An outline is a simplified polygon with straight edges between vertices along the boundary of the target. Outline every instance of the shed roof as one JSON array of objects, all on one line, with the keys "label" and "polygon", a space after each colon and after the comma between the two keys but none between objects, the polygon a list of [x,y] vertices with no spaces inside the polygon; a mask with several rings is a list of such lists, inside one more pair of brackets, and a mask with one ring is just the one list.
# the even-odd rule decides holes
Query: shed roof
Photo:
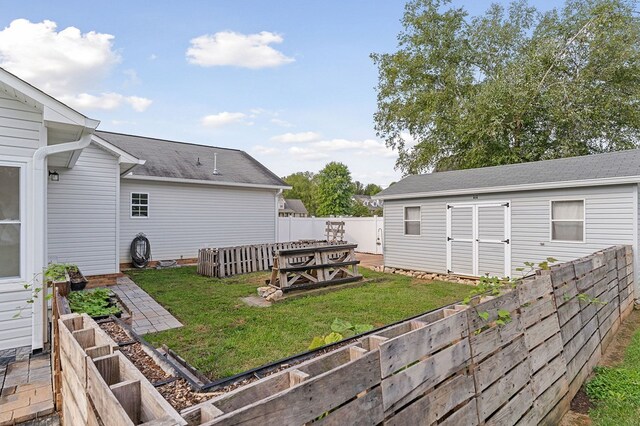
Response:
[{"label": "shed roof", "polygon": [[[261,185],[287,188],[289,186],[263,165],[245,152],[240,150],[173,141],[140,136],[101,131],[95,131],[96,135],[122,150],[140,159],[145,160],[145,164],[137,165],[128,176],[144,178],[166,178],[223,184],[227,183],[232,184]],[[214,153],[217,154],[217,168],[218,174],[214,174]]]},{"label": "shed roof", "polygon": [[628,150],[583,156],[508,165],[461,170],[438,172],[408,176],[379,193],[373,198],[392,199],[439,196],[445,195],[513,191],[578,186],[606,185],[640,181],[640,149]]}]

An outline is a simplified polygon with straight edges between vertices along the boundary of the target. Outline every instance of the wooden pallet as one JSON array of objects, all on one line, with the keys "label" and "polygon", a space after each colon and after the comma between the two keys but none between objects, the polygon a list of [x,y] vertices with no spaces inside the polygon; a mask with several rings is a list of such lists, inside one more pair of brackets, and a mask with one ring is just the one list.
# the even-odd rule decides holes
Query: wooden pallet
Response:
[{"label": "wooden pallet", "polygon": [[356,244],[343,244],[292,249],[280,250],[275,260],[270,282],[285,292],[297,290],[316,288],[362,280],[362,276],[358,271],[359,260],[355,257]]}]

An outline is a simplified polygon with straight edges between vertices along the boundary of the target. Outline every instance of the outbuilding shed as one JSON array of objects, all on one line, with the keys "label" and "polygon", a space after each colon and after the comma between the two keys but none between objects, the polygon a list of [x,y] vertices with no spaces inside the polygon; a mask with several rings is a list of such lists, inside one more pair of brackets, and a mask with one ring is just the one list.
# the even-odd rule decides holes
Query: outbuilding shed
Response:
[{"label": "outbuilding shed", "polygon": [[511,165],[432,173],[409,176],[376,195],[384,201],[384,261],[386,266],[423,271],[473,276],[517,276],[517,269],[527,262],[539,262],[549,257],[567,261],[616,244],[633,244],[637,265],[638,227],[638,195],[640,180],[640,149]]}]

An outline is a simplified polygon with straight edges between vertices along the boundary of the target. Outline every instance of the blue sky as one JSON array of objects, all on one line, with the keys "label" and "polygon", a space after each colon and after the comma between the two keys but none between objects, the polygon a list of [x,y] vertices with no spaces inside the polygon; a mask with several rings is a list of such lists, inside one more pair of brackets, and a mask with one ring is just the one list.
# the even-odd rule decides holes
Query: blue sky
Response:
[{"label": "blue sky", "polygon": [[[0,65],[80,110],[88,116],[101,120],[100,129],[246,150],[280,176],[299,171],[317,171],[328,161],[337,160],[348,164],[354,179],[386,185],[402,176],[394,167],[396,155],[375,137],[372,115],[375,111],[377,71],[368,54],[395,51],[405,1],[388,0],[256,1],[58,1],[3,0],[0,6]],[[466,7],[473,15],[486,9],[491,1],[453,2]],[[545,11],[561,2],[535,1],[529,2]]]}]

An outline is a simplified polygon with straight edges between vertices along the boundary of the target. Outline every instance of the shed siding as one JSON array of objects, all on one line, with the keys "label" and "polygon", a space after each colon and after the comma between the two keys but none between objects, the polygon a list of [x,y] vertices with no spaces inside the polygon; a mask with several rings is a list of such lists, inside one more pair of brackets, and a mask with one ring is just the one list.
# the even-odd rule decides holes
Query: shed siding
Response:
[{"label": "shed siding", "polygon": [[[384,206],[385,228],[385,266],[446,273],[446,204],[460,202],[511,201],[511,235],[512,273],[526,261],[538,262],[552,255],[560,261],[567,261],[616,244],[635,244],[635,233],[636,185],[620,185],[614,186],[518,192],[480,195],[475,199],[471,196],[442,197],[411,200],[385,200]],[[550,203],[551,199],[585,199],[586,213],[586,243],[550,242]],[[403,236],[403,206],[421,205],[422,236]]]},{"label": "shed siding", "polygon": [[[27,182],[22,182],[22,186],[27,190],[22,194],[26,198],[25,203],[28,214],[33,196],[30,182],[31,176],[31,159],[35,150],[42,144],[40,132],[42,124],[42,113],[10,96],[0,92],[0,161],[18,161],[25,167]],[[27,250],[26,271],[26,279],[6,280],[0,284],[0,350],[32,345],[32,308],[26,302],[31,296],[30,292],[25,290],[23,286],[28,277],[33,275],[32,253]],[[32,231],[27,213],[21,227],[25,242],[29,242]],[[13,318],[18,311],[17,306],[25,306],[20,318]]]},{"label": "shed siding", "polygon": [[[158,260],[196,258],[199,248],[275,242],[276,211],[275,190],[246,189],[229,187],[161,182],[145,182],[123,179],[121,182],[120,209],[120,261],[124,263],[130,262],[130,243],[139,232],[145,233],[150,242],[152,258]],[[149,218],[130,218],[130,197],[132,192],[149,193]]]},{"label": "shed siding", "polygon": [[116,255],[117,243],[116,233],[117,191],[119,176],[119,166],[116,158],[91,143],[82,153],[72,169],[56,169],[60,175],[60,182],[48,182],[47,214],[48,218],[48,260],[59,263],[76,263],[85,275],[108,274],[118,272]]}]

